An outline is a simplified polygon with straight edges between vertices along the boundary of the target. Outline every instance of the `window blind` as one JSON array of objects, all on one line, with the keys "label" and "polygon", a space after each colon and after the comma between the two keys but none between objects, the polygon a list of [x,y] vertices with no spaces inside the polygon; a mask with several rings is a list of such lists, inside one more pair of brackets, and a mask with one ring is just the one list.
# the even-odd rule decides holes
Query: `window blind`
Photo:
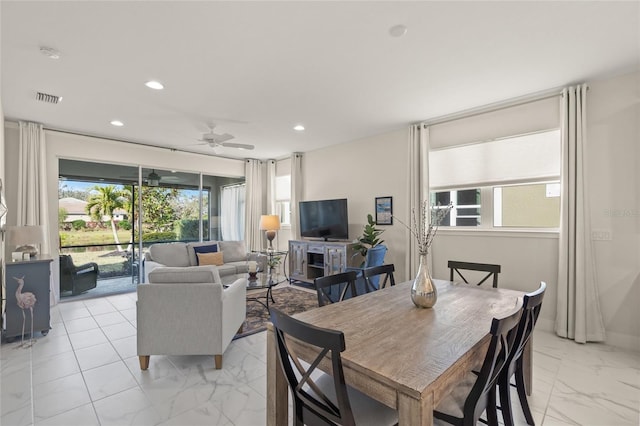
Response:
[{"label": "window blind", "polygon": [[456,188],[488,185],[496,183],[512,183],[560,177],[560,130],[555,130],[508,138],[482,143],[459,146],[430,151],[429,158],[429,173],[430,185],[432,189],[446,188]]}]

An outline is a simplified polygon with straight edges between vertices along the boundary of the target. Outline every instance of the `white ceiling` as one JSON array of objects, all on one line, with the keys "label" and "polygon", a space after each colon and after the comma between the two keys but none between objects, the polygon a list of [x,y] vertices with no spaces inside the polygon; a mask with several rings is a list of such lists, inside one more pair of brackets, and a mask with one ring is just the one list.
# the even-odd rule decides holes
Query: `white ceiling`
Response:
[{"label": "white ceiling", "polygon": [[[103,137],[212,154],[211,147],[194,145],[212,120],[218,124],[216,132],[236,135],[231,142],[255,144],[255,152],[226,148],[220,154],[227,157],[282,158],[294,151],[304,152],[398,129],[414,122],[574,83],[638,69],[640,58],[640,2],[330,2],[213,2],[130,1],[126,2],[1,1],[2,102],[6,118],[41,122],[47,127]],[[57,106],[35,101],[37,91],[65,97]],[[60,60],[52,60],[39,53],[39,46],[50,46],[62,52]],[[408,27],[405,37],[392,38],[387,30],[398,23]],[[152,91],[143,85],[152,78],[166,85],[163,91]],[[308,129],[301,134],[291,128],[301,122]],[[126,124],[118,129],[108,123],[117,118]]]}]

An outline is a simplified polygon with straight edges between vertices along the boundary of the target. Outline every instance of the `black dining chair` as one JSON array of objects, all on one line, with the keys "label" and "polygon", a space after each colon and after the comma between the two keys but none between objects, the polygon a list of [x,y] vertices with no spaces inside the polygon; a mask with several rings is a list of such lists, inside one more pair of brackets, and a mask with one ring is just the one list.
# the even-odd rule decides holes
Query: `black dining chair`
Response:
[{"label": "black dining chair", "polygon": [[546,288],[546,282],[541,282],[539,287],[536,291],[526,294],[523,299],[523,313],[517,328],[515,340],[514,349],[507,359],[506,365],[498,379],[498,384],[500,399],[500,406],[505,426],[513,426],[514,424],[510,393],[511,379],[515,375],[515,385],[524,415],[526,420],[529,425],[535,425],[533,417],[528,403],[524,380],[523,354],[525,347],[530,339],[540,312],[544,295]]},{"label": "black dining chair", "polygon": [[317,292],[318,302],[320,307],[333,303],[339,302],[347,298],[358,296],[355,284],[357,278],[357,274],[354,270],[346,272],[315,278],[314,283]]},{"label": "black dining chair", "polygon": [[366,291],[369,292],[384,288],[388,285],[393,287],[395,284],[395,280],[394,276],[395,268],[393,263],[384,265],[367,268],[363,270],[363,276],[365,281]]},{"label": "black dining chair", "polygon": [[[397,412],[354,389],[346,385],[341,356],[346,347],[344,334],[340,331],[316,327],[289,316],[273,307],[269,307],[270,318],[274,328],[278,360],[292,393],[295,424],[300,425],[392,425],[398,423]],[[290,337],[316,348],[318,352],[316,359],[310,364],[300,359],[289,344]],[[317,367],[326,357],[330,362],[329,374],[322,373]]]},{"label": "black dining chair", "polygon": [[498,288],[498,275],[501,271],[501,265],[455,261],[450,260],[448,263],[448,267],[450,270],[450,281],[454,281],[454,272],[467,284],[470,282],[462,275],[461,270],[474,271],[487,272],[486,276],[476,283],[478,286],[484,283],[487,279],[491,277],[493,278],[492,285],[494,288]]},{"label": "black dining chair", "polygon": [[434,411],[434,417],[453,425],[464,426],[476,425],[483,412],[487,412],[487,424],[492,425],[498,425],[496,386],[499,375],[506,365],[506,361],[513,350],[516,336],[515,330],[522,314],[522,308],[506,317],[499,319],[493,318],[490,330],[491,339],[480,371],[476,373],[469,371],[454,388],[438,405]]}]

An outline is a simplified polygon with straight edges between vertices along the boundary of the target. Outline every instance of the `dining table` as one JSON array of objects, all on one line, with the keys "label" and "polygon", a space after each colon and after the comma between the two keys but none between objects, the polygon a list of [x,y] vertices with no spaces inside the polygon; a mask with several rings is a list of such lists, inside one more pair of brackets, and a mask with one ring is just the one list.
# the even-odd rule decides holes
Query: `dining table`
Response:
[{"label": "dining table", "polygon": [[[521,308],[524,292],[502,288],[490,288],[434,279],[438,294],[436,304],[431,308],[416,308],[411,299],[412,280],[340,302],[296,314],[295,318],[318,327],[339,330],[344,333],[346,348],[341,354],[346,384],[398,411],[398,425],[433,425],[433,409],[468,372],[482,364],[490,338],[489,331],[493,318],[501,318]],[[288,421],[288,384],[277,357],[273,324],[268,323],[267,331],[267,425],[286,425]],[[312,362],[320,350],[302,342],[292,340],[289,344],[303,360]],[[531,348],[525,352],[525,382],[531,383]],[[330,371],[330,360],[327,355],[318,368],[326,372]]]}]

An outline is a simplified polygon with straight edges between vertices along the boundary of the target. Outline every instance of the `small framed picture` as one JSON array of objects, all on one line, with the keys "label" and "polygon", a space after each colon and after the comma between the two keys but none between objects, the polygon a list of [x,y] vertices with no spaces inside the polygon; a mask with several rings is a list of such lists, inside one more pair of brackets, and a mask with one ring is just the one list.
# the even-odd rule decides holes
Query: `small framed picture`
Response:
[{"label": "small framed picture", "polygon": [[385,197],[375,197],[375,220],[377,225],[393,225],[392,196],[387,196]]}]

